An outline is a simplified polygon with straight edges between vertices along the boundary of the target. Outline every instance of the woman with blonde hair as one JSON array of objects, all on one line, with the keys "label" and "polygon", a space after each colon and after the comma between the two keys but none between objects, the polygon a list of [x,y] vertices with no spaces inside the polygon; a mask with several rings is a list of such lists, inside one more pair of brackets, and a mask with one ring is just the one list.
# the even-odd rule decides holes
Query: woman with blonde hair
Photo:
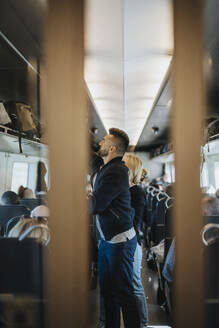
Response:
[{"label": "woman with blonde hair", "polygon": [[144,180],[147,176],[148,174],[147,169],[143,168],[142,169],[141,182],[144,181]]},{"label": "woman with blonde hair", "polygon": [[134,225],[138,239],[138,241],[134,257],[133,272],[134,270],[134,292],[137,298],[138,302],[138,306],[140,318],[140,328],[146,328],[148,323],[148,314],[146,300],[143,286],[141,280],[141,276],[142,250],[139,232],[140,232],[141,227],[143,219],[145,203],[145,196],[144,192],[140,186],[140,182],[142,174],[142,163],[140,159],[136,155],[128,153],[124,155],[123,160],[128,168],[129,170],[128,174],[129,178],[130,191],[131,197],[131,205],[135,210]]}]

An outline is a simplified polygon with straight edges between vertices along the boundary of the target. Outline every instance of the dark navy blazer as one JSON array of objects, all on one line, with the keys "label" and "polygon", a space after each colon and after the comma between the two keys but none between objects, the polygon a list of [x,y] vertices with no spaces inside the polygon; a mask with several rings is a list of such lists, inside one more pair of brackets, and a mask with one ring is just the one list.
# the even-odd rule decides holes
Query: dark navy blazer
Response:
[{"label": "dark navy blazer", "polygon": [[122,157],[116,157],[101,168],[97,175],[91,198],[92,198],[92,214],[98,214],[98,217],[102,231],[106,240],[109,240],[116,235],[128,230],[133,227],[134,209],[132,209],[131,204],[128,175],[128,169],[122,159]]}]

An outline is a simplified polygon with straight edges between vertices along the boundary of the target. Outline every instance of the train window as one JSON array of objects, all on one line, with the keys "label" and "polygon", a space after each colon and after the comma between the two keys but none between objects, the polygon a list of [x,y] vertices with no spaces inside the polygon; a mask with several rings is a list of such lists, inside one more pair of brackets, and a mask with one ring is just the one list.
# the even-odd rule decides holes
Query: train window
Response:
[{"label": "train window", "polygon": [[167,182],[170,183],[172,182],[171,175],[171,163],[166,163],[165,166],[165,171],[167,178]]},{"label": "train window", "polygon": [[29,163],[28,168],[28,178],[26,186],[32,190],[33,191],[35,191],[36,187],[36,183],[37,167],[37,163]]},{"label": "train window", "polygon": [[171,182],[174,183],[175,181],[175,166],[173,162],[171,165]]},{"label": "train window", "polygon": [[12,177],[11,190],[15,192],[17,192],[18,189],[20,185],[26,186],[27,185],[28,173],[28,163],[22,162],[14,162],[12,172]]},{"label": "train window", "polygon": [[201,182],[201,187],[207,187],[209,184],[208,174],[207,165],[208,164],[204,163],[202,168],[201,175],[201,179],[200,184]]},{"label": "train window", "polygon": [[217,190],[219,187],[219,162],[215,162],[214,168],[215,168],[214,172],[215,178],[215,186]]},{"label": "train window", "polygon": [[169,162],[165,164],[165,171],[167,178],[167,182],[170,183],[174,183],[175,181],[175,167],[174,162]]}]

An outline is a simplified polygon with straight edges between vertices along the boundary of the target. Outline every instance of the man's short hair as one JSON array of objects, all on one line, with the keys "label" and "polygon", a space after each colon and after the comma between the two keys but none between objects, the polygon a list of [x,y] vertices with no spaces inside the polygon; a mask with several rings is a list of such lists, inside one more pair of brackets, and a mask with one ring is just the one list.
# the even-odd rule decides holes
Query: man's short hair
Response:
[{"label": "man's short hair", "polygon": [[127,151],[129,143],[129,139],[128,135],[124,131],[117,128],[110,128],[108,133],[114,136],[115,136],[118,141],[116,142],[116,146],[117,154],[123,156],[126,151]]}]

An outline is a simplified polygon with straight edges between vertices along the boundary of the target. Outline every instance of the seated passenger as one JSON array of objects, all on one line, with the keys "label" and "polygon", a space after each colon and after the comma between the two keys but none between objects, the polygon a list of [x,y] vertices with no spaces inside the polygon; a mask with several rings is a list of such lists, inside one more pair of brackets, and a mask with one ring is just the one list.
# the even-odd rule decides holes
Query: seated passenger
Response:
[{"label": "seated passenger", "polygon": [[48,218],[49,216],[49,209],[48,207],[44,205],[39,205],[41,206],[38,206],[31,211],[31,217],[34,218],[40,217],[44,217]]},{"label": "seated passenger", "polygon": [[170,283],[173,281],[173,273],[175,261],[175,240],[174,238],[169,249],[167,255],[164,266],[162,273],[163,276],[169,284]]},{"label": "seated passenger", "polygon": [[157,189],[158,191],[159,189],[159,187],[157,179],[153,179],[150,183],[150,187],[151,186]]},{"label": "seated passenger", "polygon": [[1,197],[1,203],[4,205],[18,205],[19,203],[19,198],[17,194],[15,192],[11,191],[7,191],[3,193]]},{"label": "seated passenger", "polygon": [[202,200],[202,211],[204,216],[215,216],[219,215],[219,199],[215,197],[207,196],[205,196]]},{"label": "seated passenger", "polygon": [[[37,242],[43,245],[47,245],[50,239],[50,233],[46,224],[44,220],[42,222],[42,219],[38,218],[32,219],[34,218],[22,218],[10,231],[8,235],[8,237],[20,238],[22,240],[27,237],[30,238],[35,238]],[[36,227],[32,230],[29,228],[34,227]]]},{"label": "seated passenger", "polygon": [[165,191],[168,196],[172,198],[173,196],[174,182],[173,184],[169,184],[166,188],[166,191]]},{"label": "seated passenger", "polygon": [[[165,278],[168,282],[172,282],[173,272],[175,260],[175,239],[174,239],[168,252],[165,262],[164,268],[162,273]],[[210,216],[219,215],[219,201],[218,199],[214,197],[207,196],[202,199],[202,212],[204,216]]]},{"label": "seated passenger", "polygon": [[158,182],[159,188],[163,191],[167,188],[169,184],[168,180],[168,176],[165,172],[159,179],[158,177]]},{"label": "seated passenger", "polygon": [[149,184],[149,180],[148,182],[147,176],[148,174],[147,169],[143,168],[142,167],[142,172],[140,180],[140,185],[144,190]]},{"label": "seated passenger", "polygon": [[165,243],[165,239],[161,240],[159,244],[152,247],[151,248],[151,253],[154,253],[155,254],[157,258],[159,263],[163,263],[164,261],[165,244]]},{"label": "seated passenger", "polygon": [[21,185],[18,190],[18,195],[20,199],[35,199],[36,197],[31,189],[28,188]]},{"label": "seated passenger", "polygon": [[201,188],[202,194],[202,195],[207,196],[208,195],[207,192],[209,188],[210,187],[203,187]]},{"label": "seated passenger", "polygon": [[24,197],[22,198],[27,199],[35,199],[36,197],[31,189],[27,188],[26,188],[24,192]]}]

